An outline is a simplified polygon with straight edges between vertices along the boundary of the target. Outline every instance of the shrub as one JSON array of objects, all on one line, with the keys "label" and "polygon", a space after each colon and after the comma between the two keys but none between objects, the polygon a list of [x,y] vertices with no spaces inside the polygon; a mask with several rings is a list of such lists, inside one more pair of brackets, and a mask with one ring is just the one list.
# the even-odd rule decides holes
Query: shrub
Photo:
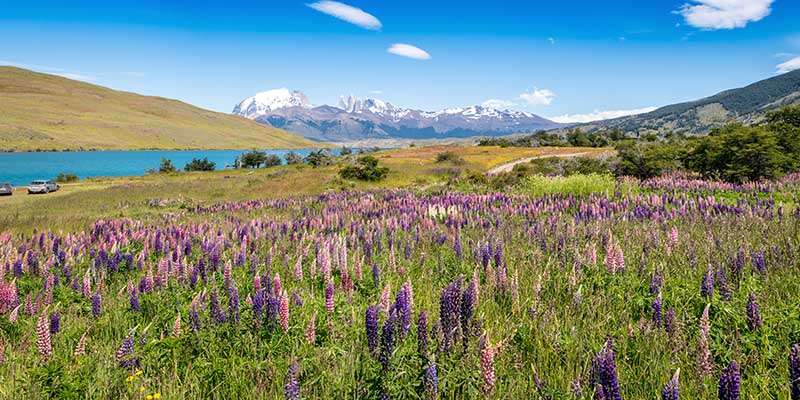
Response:
[{"label": "shrub", "polygon": [[763,127],[747,127],[740,125],[730,125],[725,127],[714,130],[710,135],[699,140],[686,158],[686,163],[689,168],[707,177],[719,178],[729,182],[743,182],[777,178],[791,168],[793,164],[792,159],[796,159],[797,154],[789,143],[781,143],[776,134]]},{"label": "shrub", "polygon": [[613,193],[616,186],[616,179],[611,175],[590,174],[586,175],[580,174],[576,174],[568,177],[548,177],[537,175],[526,177],[520,185],[520,191],[526,194],[537,196],[549,194],[561,194],[584,195],[595,193]]},{"label": "shrub", "polygon": [[364,156],[359,158],[356,165],[349,165],[342,168],[339,173],[343,179],[350,179],[366,181],[379,181],[383,179],[388,175],[389,169],[386,167],[378,166],[379,162],[377,158],[370,156]]},{"label": "shrub", "polygon": [[264,161],[264,166],[268,168],[269,167],[273,167],[282,165],[282,161],[280,157],[276,155],[267,155]]},{"label": "shrub", "polygon": [[54,180],[59,183],[71,183],[76,182],[80,179],[79,178],[76,174],[71,173],[67,173],[61,172],[56,176]]},{"label": "shrub", "polygon": [[288,165],[292,165],[299,164],[303,162],[303,158],[301,156],[294,152],[289,152],[284,156],[285,162]]},{"label": "shrub", "polygon": [[214,171],[216,167],[216,163],[211,161],[206,158],[201,159],[197,158],[193,158],[191,161],[184,166],[184,170],[188,172],[197,171]]},{"label": "shrub", "polygon": [[344,146],[340,149],[339,154],[341,156],[345,156],[350,155],[353,153],[351,149],[347,147]]},{"label": "shrub", "polygon": [[329,165],[333,163],[333,157],[328,149],[322,149],[310,153],[305,159],[306,163],[310,165],[315,168]]},{"label": "shrub", "polygon": [[243,168],[258,168],[267,161],[267,156],[266,152],[253,150],[254,151],[247,152],[241,155],[237,161],[237,166]]},{"label": "shrub", "polygon": [[436,158],[436,162],[441,163],[450,162],[456,165],[462,165],[465,161],[456,153],[452,151],[448,151],[441,153],[437,154]]},{"label": "shrub", "polygon": [[158,171],[160,173],[172,173],[177,172],[177,168],[174,165],[171,160],[166,158],[162,158],[161,161]]},{"label": "shrub", "polygon": [[661,175],[669,172],[678,170],[682,168],[682,160],[686,154],[685,143],[680,141],[665,143],[646,143],[630,140],[618,143],[617,148],[619,161],[616,168],[616,174],[623,176],[633,176],[641,179],[645,179]]}]

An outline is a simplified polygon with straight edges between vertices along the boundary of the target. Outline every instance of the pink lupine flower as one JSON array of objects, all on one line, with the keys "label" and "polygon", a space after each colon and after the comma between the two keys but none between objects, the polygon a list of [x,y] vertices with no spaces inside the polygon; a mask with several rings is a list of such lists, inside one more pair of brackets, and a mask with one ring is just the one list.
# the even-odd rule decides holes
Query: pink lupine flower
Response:
[{"label": "pink lupine flower", "polygon": [[302,281],[303,279],[303,265],[302,267],[303,256],[299,255],[295,264],[294,269],[294,278],[298,281]]},{"label": "pink lupine flower", "polygon": [[390,306],[391,287],[388,283],[384,288],[381,294],[380,301],[380,305],[381,309],[384,314],[388,315]]},{"label": "pink lupine flower", "polygon": [[172,336],[175,337],[179,337],[181,334],[181,317],[180,313],[178,313],[174,321],[172,331]]},{"label": "pink lupine flower", "polygon": [[277,272],[274,276],[273,281],[273,295],[277,296],[281,296],[280,295],[282,291],[282,287],[280,275]]},{"label": "pink lupine flower", "polygon": [[92,296],[91,281],[90,271],[91,270],[87,269],[84,276],[82,284],[82,293],[85,298],[89,298]]},{"label": "pink lupine flower", "polygon": [[707,376],[713,371],[713,364],[709,347],[709,338],[710,326],[709,309],[710,305],[706,305],[699,323],[699,327],[698,352],[697,356],[698,360],[698,368],[702,376]]},{"label": "pink lupine flower", "polygon": [[19,304],[9,313],[9,322],[13,324],[17,321],[19,315],[19,311],[22,306],[23,305]]},{"label": "pink lupine flower", "polygon": [[42,359],[46,361],[51,357],[53,352],[50,333],[49,319],[46,312],[43,312],[39,317],[36,325],[37,343],[37,347]]},{"label": "pink lupine flower", "polygon": [[16,283],[13,279],[11,282],[6,282],[0,278],[0,314],[5,314],[3,313],[10,311],[14,307],[18,300],[18,297]]},{"label": "pink lupine flower", "polygon": [[85,355],[86,350],[86,342],[88,333],[88,329],[86,332],[84,332],[77,343],[75,348],[73,354],[75,357],[79,357]]},{"label": "pink lupine flower", "polygon": [[480,360],[480,367],[484,385],[483,390],[484,394],[488,396],[492,393],[495,386],[496,379],[494,365],[495,358],[497,349],[490,344],[484,335],[481,339]]},{"label": "pink lupine flower", "polygon": [[278,308],[279,323],[284,332],[288,332],[289,326],[289,300],[288,296],[285,291],[281,295],[279,301],[279,310]]},{"label": "pink lupine flower", "polygon": [[315,311],[312,316],[307,325],[305,332],[305,337],[308,343],[313,344],[316,342],[316,324],[317,314]]}]

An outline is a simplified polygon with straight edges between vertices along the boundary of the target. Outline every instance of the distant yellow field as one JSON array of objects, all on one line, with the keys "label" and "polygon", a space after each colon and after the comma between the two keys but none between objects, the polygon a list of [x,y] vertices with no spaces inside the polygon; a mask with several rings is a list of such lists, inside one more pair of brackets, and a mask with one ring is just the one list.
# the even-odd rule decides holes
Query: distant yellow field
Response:
[{"label": "distant yellow field", "polygon": [[0,150],[22,151],[45,150],[80,150],[84,149],[113,150],[174,149],[231,149],[272,148],[291,149],[320,147],[320,143],[309,141],[297,135],[262,125],[241,117],[201,109],[179,101],[118,91],[86,83],[12,67],[0,67]]}]

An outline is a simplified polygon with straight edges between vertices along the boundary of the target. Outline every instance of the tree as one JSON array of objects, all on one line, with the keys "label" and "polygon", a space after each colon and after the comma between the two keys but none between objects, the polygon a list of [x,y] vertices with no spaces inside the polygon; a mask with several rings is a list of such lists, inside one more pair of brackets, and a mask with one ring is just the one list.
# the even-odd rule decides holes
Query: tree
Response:
[{"label": "tree", "polygon": [[193,158],[191,161],[184,166],[184,170],[188,172],[197,171],[214,171],[216,167],[216,163],[211,161],[206,158],[201,159],[197,158]]},{"label": "tree", "polygon": [[267,156],[266,152],[253,150],[249,152],[242,154],[239,159],[240,166],[243,168],[258,168],[267,161]]},{"label": "tree", "polygon": [[342,156],[352,155],[352,150],[349,148],[345,146],[343,146],[340,150],[339,155]]},{"label": "tree", "polygon": [[280,157],[276,155],[267,155],[264,161],[264,165],[266,168],[271,167],[279,166],[282,165],[282,161]]},{"label": "tree", "polygon": [[588,147],[593,146],[587,134],[580,129],[576,128],[567,133],[567,139],[568,143],[572,146],[579,147]]},{"label": "tree", "polygon": [[301,156],[294,152],[289,152],[284,156],[285,162],[288,165],[292,165],[299,164],[303,162],[303,158]]},{"label": "tree", "polygon": [[630,139],[620,142],[616,146],[619,162],[616,169],[616,175],[633,176],[641,179],[645,179],[657,176],[664,173],[680,169],[682,166],[682,160],[685,154],[684,146],[683,142],[656,143],[646,143]]},{"label": "tree", "polygon": [[305,159],[308,164],[315,168],[329,165],[333,162],[333,158],[328,149],[322,149],[317,151],[311,152]]},{"label": "tree", "polygon": [[171,160],[166,158],[162,158],[161,161],[158,172],[163,173],[172,173],[177,172],[177,168],[174,165]]},{"label": "tree", "polygon": [[786,149],[782,147],[776,134],[763,127],[748,127],[738,124],[734,124],[713,130],[710,135],[699,140],[686,157],[686,163],[689,168],[700,173],[705,177],[722,179],[731,182],[742,182],[776,178],[782,175],[790,164],[789,159],[797,154],[790,154],[791,149]]},{"label": "tree", "polygon": [[385,178],[389,174],[389,169],[386,167],[379,166],[379,160],[372,156],[363,156],[358,159],[356,165],[348,165],[341,169],[339,173],[343,179],[352,179],[366,181],[379,181]]}]

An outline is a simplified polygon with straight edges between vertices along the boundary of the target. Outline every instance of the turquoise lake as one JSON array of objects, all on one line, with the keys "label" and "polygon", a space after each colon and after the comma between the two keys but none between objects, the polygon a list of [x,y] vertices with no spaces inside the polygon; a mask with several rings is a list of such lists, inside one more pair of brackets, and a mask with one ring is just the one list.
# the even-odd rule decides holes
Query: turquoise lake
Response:
[{"label": "turquoise lake", "polygon": [[[149,169],[157,169],[162,158],[170,159],[177,168],[182,169],[185,164],[195,158],[207,158],[215,163],[218,170],[234,163],[236,157],[245,152],[240,150],[200,150],[196,151],[104,151],[82,152],[43,152],[21,153],[0,153],[0,183],[9,182],[16,186],[23,186],[36,179],[54,179],[60,172],[76,174],[80,178],[144,175]],[[291,150],[265,150],[269,154],[274,154],[282,157]],[[315,149],[292,150],[303,157]]]}]

